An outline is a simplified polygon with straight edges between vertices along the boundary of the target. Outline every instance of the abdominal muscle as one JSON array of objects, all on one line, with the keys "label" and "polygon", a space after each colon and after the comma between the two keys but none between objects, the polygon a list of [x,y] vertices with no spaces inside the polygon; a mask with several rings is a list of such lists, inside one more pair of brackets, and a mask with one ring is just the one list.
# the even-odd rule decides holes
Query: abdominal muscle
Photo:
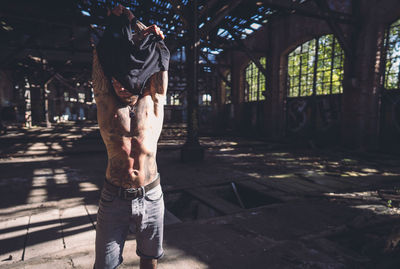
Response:
[{"label": "abdominal muscle", "polygon": [[149,184],[158,174],[156,160],[157,143],[161,130],[163,118],[163,113],[155,113],[155,105],[150,95],[145,95],[139,99],[136,105],[136,112],[133,118],[129,118],[129,111],[126,107],[118,109],[112,113],[112,119],[109,125],[112,128],[102,128],[101,134],[106,145],[109,160],[106,173],[106,177],[109,182],[115,185],[125,188],[136,188]]}]

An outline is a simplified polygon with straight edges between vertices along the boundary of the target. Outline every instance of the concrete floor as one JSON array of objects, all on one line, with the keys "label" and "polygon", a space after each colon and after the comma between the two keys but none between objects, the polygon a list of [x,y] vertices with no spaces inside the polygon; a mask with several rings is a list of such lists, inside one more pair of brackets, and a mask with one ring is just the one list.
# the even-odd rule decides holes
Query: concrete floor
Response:
[{"label": "concrete floor", "polygon": [[[206,157],[203,163],[184,164],[179,161],[180,147],[184,142],[184,135],[179,126],[165,126],[159,145],[158,160],[167,207],[165,235],[165,257],[160,261],[159,268],[214,268],[400,268],[400,220],[399,216],[400,188],[400,158],[391,154],[350,152],[340,149],[312,149],[295,147],[285,144],[225,137],[202,137],[201,142],[206,149]],[[28,130],[10,130],[8,134],[0,137],[0,268],[91,268],[93,264],[97,203],[104,178],[106,155],[97,127],[89,124],[81,125],[64,124],[51,129],[39,127]],[[135,235],[131,233],[125,247],[123,268],[137,267],[139,260],[135,253]]]}]

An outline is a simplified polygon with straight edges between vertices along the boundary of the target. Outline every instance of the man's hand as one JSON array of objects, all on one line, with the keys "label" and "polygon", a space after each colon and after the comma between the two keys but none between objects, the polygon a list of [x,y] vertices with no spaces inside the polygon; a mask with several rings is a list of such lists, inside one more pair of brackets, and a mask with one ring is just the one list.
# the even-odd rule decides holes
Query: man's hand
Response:
[{"label": "man's hand", "polygon": [[[154,33],[157,37],[158,35],[162,41],[165,37],[163,33],[158,26],[154,25],[151,25],[140,32],[141,38],[143,38],[150,34],[150,33]],[[133,13],[128,9],[120,4],[119,5],[115,7],[112,11],[113,14],[117,16],[119,16],[122,14],[128,15],[127,16],[130,21],[134,18],[134,17]]]},{"label": "man's hand", "polygon": [[125,14],[131,22],[134,17],[133,13],[128,9],[120,4],[119,5],[115,7],[112,11],[113,14],[117,16],[120,16],[121,14]]},{"label": "man's hand", "polygon": [[163,32],[164,31],[161,31],[159,27],[155,25],[151,25],[143,30],[140,34],[141,34],[143,38],[150,34],[150,33],[154,33],[155,35],[160,37],[162,41],[165,38]]}]

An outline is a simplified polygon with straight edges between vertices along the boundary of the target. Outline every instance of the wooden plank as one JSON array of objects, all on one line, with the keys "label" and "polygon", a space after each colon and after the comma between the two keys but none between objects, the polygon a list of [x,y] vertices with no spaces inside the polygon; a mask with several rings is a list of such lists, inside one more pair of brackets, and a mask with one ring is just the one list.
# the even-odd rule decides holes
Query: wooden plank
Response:
[{"label": "wooden plank", "polygon": [[264,194],[272,198],[274,198],[283,201],[288,201],[293,199],[293,197],[289,196],[288,196],[287,192],[285,192],[271,188],[271,187],[266,185],[262,183],[262,180],[249,180],[247,181],[242,181],[237,185],[242,185],[255,190]]},{"label": "wooden plank", "polygon": [[313,174],[315,175],[303,174],[299,173],[301,174],[295,174],[300,178],[298,179],[310,182],[314,182],[316,184],[330,188],[334,191],[342,190],[348,188],[355,186],[355,184],[349,181],[343,180],[345,179],[336,178],[328,176]]},{"label": "wooden plank", "polygon": [[244,209],[242,209],[232,204],[217,196],[213,196],[208,193],[205,189],[195,189],[197,190],[189,189],[191,190],[186,190],[186,192],[211,207],[225,214],[231,214],[239,212]]},{"label": "wooden plank", "polygon": [[300,179],[293,177],[292,178],[272,179],[264,180],[263,183],[267,185],[289,193],[302,195],[314,193],[319,192],[329,192],[330,190],[329,188],[317,184],[313,184],[305,181],[301,181]]}]

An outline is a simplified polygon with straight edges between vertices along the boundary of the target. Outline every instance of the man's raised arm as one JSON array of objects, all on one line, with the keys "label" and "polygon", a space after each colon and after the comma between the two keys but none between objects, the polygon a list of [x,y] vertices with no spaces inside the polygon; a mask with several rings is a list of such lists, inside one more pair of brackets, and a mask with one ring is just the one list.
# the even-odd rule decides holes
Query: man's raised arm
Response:
[{"label": "man's raised arm", "polygon": [[92,80],[95,100],[98,107],[97,109],[103,109],[107,107],[107,103],[114,99],[114,96],[110,93],[111,87],[111,83],[104,73],[98,57],[96,49],[94,47],[93,52],[93,59]]}]

